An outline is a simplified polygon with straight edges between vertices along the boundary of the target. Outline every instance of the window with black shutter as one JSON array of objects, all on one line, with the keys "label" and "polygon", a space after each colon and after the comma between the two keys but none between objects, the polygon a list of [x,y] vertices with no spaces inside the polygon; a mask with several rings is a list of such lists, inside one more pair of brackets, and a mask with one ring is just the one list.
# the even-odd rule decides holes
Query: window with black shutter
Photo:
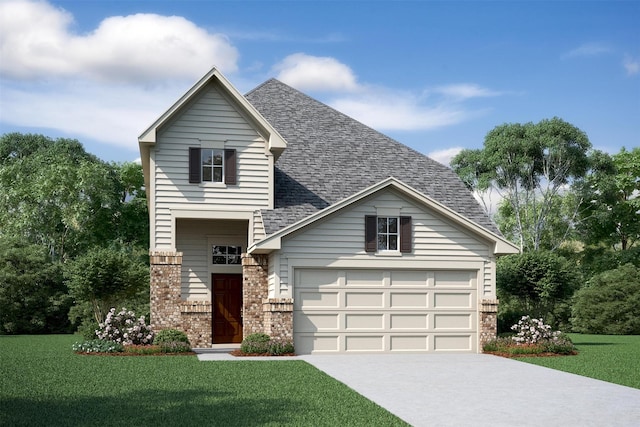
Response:
[{"label": "window with black shutter", "polygon": [[194,147],[189,147],[189,183],[204,183],[208,182],[215,183],[223,183],[229,185],[237,185],[236,149],[218,149]]},{"label": "window with black shutter", "polygon": [[388,217],[368,215],[365,218],[365,250],[368,252],[391,252],[410,253],[412,250],[412,228],[411,217],[407,216],[393,217]]}]

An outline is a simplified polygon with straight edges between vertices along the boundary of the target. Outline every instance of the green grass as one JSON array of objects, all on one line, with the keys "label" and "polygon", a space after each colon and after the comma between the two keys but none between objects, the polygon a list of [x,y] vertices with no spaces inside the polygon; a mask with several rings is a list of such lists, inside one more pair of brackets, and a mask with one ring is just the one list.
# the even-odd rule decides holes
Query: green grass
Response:
[{"label": "green grass", "polygon": [[530,357],[516,359],[526,362],[580,375],[640,389],[640,336],[596,335],[568,334],[580,353],[575,356],[566,356],[543,358]]},{"label": "green grass", "polygon": [[79,336],[58,335],[54,336],[0,336],[0,425],[14,426],[55,425],[90,426],[98,425],[121,426],[169,425],[174,426],[212,425],[229,426],[324,425],[359,425],[363,426],[406,425],[403,421],[344,385],[303,361],[235,361],[201,362],[194,356],[143,357],[91,356],[75,355],[70,346]]}]

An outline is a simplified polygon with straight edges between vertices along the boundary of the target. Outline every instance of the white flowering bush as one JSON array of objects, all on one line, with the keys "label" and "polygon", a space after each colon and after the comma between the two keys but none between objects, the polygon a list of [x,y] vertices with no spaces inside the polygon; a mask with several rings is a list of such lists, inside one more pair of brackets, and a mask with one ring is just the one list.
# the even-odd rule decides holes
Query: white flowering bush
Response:
[{"label": "white flowering bush", "polygon": [[115,308],[111,308],[106,317],[105,322],[99,324],[99,328],[96,332],[97,337],[102,340],[111,341],[124,345],[148,345],[153,343],[154,335],[151,329],[145,322],[145,317],[136,318],[134,311],[127,311],[124,307],[120,312],[116,313]]},{"label": "white flowering bush", "polygon": [[79,353],[116,353],[125,351],[123,345],[112,341],[107,341],[95,339],[96,340],[92,340],[81,342],[77,342],[72,345],[72,351]]},{"label": "white flowering bush", "polygon": [[529,315],[522,317],[517,324],[514,325],[510,328],[517,334],[511,338],[518,344],[536,344],[542,341],[551,341],[555,340],[560,336],[560,332],[556,331],[557,332],[552,331],[551,326],[544,324],[542,319],[531,318]]}]

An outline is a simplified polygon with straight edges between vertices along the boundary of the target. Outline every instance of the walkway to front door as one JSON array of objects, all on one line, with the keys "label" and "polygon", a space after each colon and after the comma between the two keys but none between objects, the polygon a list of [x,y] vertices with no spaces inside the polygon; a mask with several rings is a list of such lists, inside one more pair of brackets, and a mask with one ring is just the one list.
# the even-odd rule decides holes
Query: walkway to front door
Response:
[{"label": "walkway to front door", "polygon": [[240,343],[242,340],[242,274],[212,274],[213,302],[213,343]]}]

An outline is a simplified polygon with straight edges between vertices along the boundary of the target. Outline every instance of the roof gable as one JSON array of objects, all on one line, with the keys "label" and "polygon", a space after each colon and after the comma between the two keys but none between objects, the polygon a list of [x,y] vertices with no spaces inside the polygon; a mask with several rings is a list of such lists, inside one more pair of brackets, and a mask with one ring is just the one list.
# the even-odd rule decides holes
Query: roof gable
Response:
[{"label": "roof gable", "polygon": [[517,247],[502,237],[470,220],[451,209],[393,177],[390,177],[351,196],[279,230],[266,238],[256,243],[250,248],[248,252],[267,252],[280,249],[282,238],[302,229],[366,198],[385,189],[392,188],[414,200],[428,209],[448,219],[458,226],[465,229],[484,240],[491,242],[494,246],[493,251],[495,255],[511,254],[520,252]]},{"label": "roof gable", "polygon": [[329,206],[392,176],[441,204],[494,233],[499,234],[497,228],[456,174],[449,168],[312,98],[272,78],[247,94],[247,98],[261,113],[288,141],[288,147],[276,164],[275,210],[262,211],[266,234],[271,234],[290,224]]},{"label": "roof gable", "polygon": [[184,106],[197,96],[207,85],[213,82],[219,84],[224,94],[228,96],[230,100],[240,107],[240,110],[256,125],[258,132],[264,136],[268,144],[268,149],[279,154],[286,148],[287,144],[285,140],[279,133],[255,108],[216,68],[213,68],[195,84],[167,110],[150,126],[140,135],[138,139],[140,144],[152,145],[156,143],[157,132],[162,126],[170,121],[180,110]]}]

